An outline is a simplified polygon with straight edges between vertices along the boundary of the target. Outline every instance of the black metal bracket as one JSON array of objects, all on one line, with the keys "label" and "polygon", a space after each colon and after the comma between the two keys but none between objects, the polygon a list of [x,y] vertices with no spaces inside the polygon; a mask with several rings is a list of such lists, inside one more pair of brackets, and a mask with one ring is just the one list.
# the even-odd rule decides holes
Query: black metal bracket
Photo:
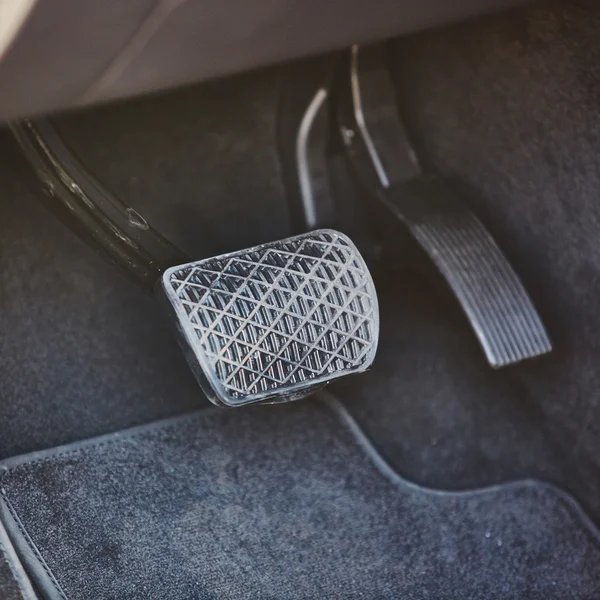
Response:
[{"label": "black metal bracket", "polygon": [[51,123],[46,120],[12,122],[9,127],[29,163],[42,183],[46,193],[46,206],[75,231],[80,238],[103,251],[113,263],[148,291],[152,292],[155,284],[164,270],[174,265],[189,262],[189,258],[148,223],[144,217],[105,188],[80,162],[64,142]]}]

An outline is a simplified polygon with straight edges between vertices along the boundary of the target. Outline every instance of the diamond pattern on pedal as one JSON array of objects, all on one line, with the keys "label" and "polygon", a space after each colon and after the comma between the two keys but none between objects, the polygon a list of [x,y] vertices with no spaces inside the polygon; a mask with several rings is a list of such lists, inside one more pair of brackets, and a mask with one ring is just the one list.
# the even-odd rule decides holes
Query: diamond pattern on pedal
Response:
[{"label": "diamond pattern on pedal", "polygon": [[229,396],[237,400],[252,396],[268,395],[306,384],[311,380],[332,378],[356,370],[372,359],[372,351],[377,339],[377,310],[371,279],[356,251],[343,236],[327,230],[268,244],[261,247],[194,263],[172,272],[168,280],[195,333],[195,350],[203,352],[216,378]]}]

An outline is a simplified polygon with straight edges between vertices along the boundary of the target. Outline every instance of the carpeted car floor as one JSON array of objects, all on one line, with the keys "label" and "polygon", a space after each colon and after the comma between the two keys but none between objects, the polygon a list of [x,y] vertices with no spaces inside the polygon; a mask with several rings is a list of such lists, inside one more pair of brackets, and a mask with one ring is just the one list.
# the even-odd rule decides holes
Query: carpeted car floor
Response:
[{"label": "carpeted car floor", "polygon": [[528,481],[466,493],[434,493],[406,482],[382,462],[341,407],[307,401],[286,406],[226,411],[216,409],[11,461],[1,481],[3,516],[46,598],[208,598],[456,598],[587,598],[600,589],[600,540],[598,533],[572,499],[552,486]]},{"label": "carpeted car floor", "polygon": [[[552,355],[498,372],[490,371],[459,309],[412,269],[389,264],[374,265],[382,312],[382,335],[379,356],[371,372],[331,387],[402,480],[381,475],[336,420],[308,404],[219,417],[184,417],[170,438],[161,424],[144,431],[141,445],[127,434],[109,447],[89,445],[72,460],[58,458],[8,474],[7,500],[20,513],[68,596],[80,597],[76,569],[88,567],[100,598],[105,585],[119,586],[117,597],[139,597],[175,556],[187,566],[163,581],[189,594],[235,594],[240,575],[260,598],[283,585],[275,575],[258,582],[251,577],[254,567],[272,574],[274,561],[285,555],[285,573],[319,595],[348,594],[349,589],[366,590],[366,579],[345,580],[338,569],[342,550],[375,579],[382,598],[392,589],[408,597],[450,594],[421,561],[421,551],[459,587],[461,597],[480,595],[484,583],[504,581],[505,595],[595,597],[600,587],[583,554],[595,557],[595,539],[577,507],[550,486],[511,483],[488,492],[436,495],[411,485],[455,491],[531,478],[550,482],[572,494],[595,522],[600,522],[598,387],[600,267],[600,171],[596,148],[600,132],[600,11],[575,4],[552,4],[521,9],[404,38],[393,43],[392,56],[401,109],[414,144],[427,170],[454,177],[466,200],[494,234],[529,290],[555,342]],[[192,411],[207,405],[156,306],[38,205],[30,173],[23,167],[7,134],[0,135],[0,459],[41,450]],[[58,119],[58,127],[94,172],[192,256],[205,256],[289,235],[290,227],[275,147],[278,69]],[[150,545],[144,535],[151,530],[169,536],[181,520],[181,539],[214,515],[221,502],[235,504],[230,522],[216,524],[203,539],[215,560],[198,564],[178,548]],[[293,479],[296,468],[305,476],[313,505],[283,475],[271,481],[256,471],[233,432],[255,449],[257,463]],[[258,532],[249,526],[244,500],[274,528],[269,534],[279,554],[261,555]],[[86,544],[79,563],[62,563],[50,539],[64,520],[64,545]],[[315,532],[301,521],[331,532],[330,559],[312,564],[303,553],[316,551]],[[238,483],[220,498],[209,483],[248,474],[257,479],[244,498]],[[408,562],[377,549],[366,524],[377,528],[386,544],[404,549]],[[206,511],[185,512],[197,499],[188,478],[206,488]],[[113,576],[134,560],[146,568],[136,580]],[[78,485],[82,491],[71,503],[50,501]],[[239,456],[219,472],[220,447]],[[306,575],[312,567],[337,585],[333,589]],[[144,502],[124,515],[122,507],[131,506],[130,483]],[[248,528],[248,538],[232,547],[230,532]],[[293,531],[306,546],[286,545],[284,531]],[[410,545],[399,533],[415,513]],[[346,527],[358,553],[335,536]],[[188,452],[205,466],[196,472],[183,460]],[[175,499],[171,523],[163,519],[169,498]],[[97,507],[104,492],[111,499],[106,515]],[[145,483],[131,475],[141,465],[149,476]],[[291,522],[282,507],[294,507],[300,520]],[[114,531],[118,515],[126,521],[120,538]],[[297,455],[292,443],[307,444],[306,456]],[[376,508],[388,517],[386,538]],[[422,573],[418,582],[397,575]],[[341,503],[338,521],[331,506]],[[297,589],[280,587],[292,598]],[[291,484],[272,490],[275,481]]]}]

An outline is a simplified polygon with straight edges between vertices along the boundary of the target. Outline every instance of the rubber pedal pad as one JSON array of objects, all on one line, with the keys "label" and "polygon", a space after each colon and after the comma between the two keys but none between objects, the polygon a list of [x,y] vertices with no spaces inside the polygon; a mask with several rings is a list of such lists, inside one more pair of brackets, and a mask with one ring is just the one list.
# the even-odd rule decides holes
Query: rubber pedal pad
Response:
[{"label": "rubber pedal pad", "polygon": [[491,235],[477,217],[453,194],[451,182],[435,177],[422,177],[378,192],[380,199],[406,227],[443,276],[458,300],[474,331],[490,365],[496,369],[548,353],[553,347],[539,315],[519,278]]}]

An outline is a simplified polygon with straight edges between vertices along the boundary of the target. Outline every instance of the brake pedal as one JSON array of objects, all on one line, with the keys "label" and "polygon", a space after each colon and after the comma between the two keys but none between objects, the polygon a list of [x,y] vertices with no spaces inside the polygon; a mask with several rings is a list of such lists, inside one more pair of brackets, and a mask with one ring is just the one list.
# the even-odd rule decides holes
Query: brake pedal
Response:
[{"label": "brake pedal", "polygon": [[354,244],[344,235],[332,230],[318,230],[313,232],[241,251],[170,268],[162,276],[159,288],[174,318],[180,341],[190,365],[207,396],[217,405],[233,407],[254,403],[285,402],[301,398],[334,379],[366,370],[372,363],[376,352],[379,329],[379,317],[376,293],[370,273]]},{"label": "brake pedal", "polygon": [[376,293],[368,268],[354,244],[344,234],[325,229],[214,258],[192,262],[133,209],[106,189],[79,161],[47,121],[12,123],[13,134],[47,191],[49,206],[87,241],[103,249],[109,258],[146,289],[155,290],[172,315],[187,359],[208,397],[216,404],[223,406],[284,402],[301,398],[334,379],[366,370],[373,363],[379,332],[379,317]]},{"label": "brake pedal", "polygon": [[482,223],[453,193],[451,182],[423,175],[416,155],[409,143],[398,115],[394,90],[381,47],[361,48],[354,46],[342,71],[336,106],[341,136],[348,157],[364,189],[380,200],[393,216],[401,222],[435,265],[457,298],[475,333],[490,365],[498,368],[547,353],[553,348],[539,316],[521,282],[506,258]]}]

